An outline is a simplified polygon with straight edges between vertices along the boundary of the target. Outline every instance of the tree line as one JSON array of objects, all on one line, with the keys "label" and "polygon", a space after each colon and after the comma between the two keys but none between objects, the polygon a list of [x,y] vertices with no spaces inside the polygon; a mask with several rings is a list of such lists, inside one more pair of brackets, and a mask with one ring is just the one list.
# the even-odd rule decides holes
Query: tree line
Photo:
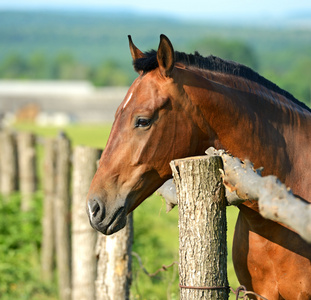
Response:
[{"label": "tree line", "polygon": [[118,62],[111,59],[100,63],[96,66],[77,60],[73,54],[69,52],[62,52],[52,58],[49,57],[43,53],[38,52],[27,56],[16,53],[10,54],[8,55],[0,61],[0,78],[5,79],[24,79],[39,80],[43,79],[48,80],[89,80],[96,86],[123,86],[130,85],[133,79],[134,74],[120,65]]},{"label": "tree line", "polygon": [[[43,52],[35,52],[26,56],[19,53],[11,53],[3,57],[0,61],[0,79],[25,79],[38,80],[42,79],[51,80],[87,80],[91,82],[96,86],[129,86],[137,75],[130,64],[125,64],[113,58],[106,59],[96,64],[81,61],[75,56],[73,51],[60,52],[53,57]],[[268,79],[294,95],[299,100],[310,106],[311,102],[311,74],[309,70],[311,69],[311,57],[306,56],[296,57],[296,63],[289,68],[283,65],[285,60],[283,57],[283,64],[269,65],[271,66],[264,65],[263,58],[253,48],[243,41],[229,40],[212,38],[208,39],[201,39],[186,48],[198,50],[200,54],[207,56],[211,54],[218,56],[224,59],[232,60],[246,65],[252,68]],[[287,61],[291,61],[291,56],[289,52]],[[279,59],[275,56],[275,60]]]}]

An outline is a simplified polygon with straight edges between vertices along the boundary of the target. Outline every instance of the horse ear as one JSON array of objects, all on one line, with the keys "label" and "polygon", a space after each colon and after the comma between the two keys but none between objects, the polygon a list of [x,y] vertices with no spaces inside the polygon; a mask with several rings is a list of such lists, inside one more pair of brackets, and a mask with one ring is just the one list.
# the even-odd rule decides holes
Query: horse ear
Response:
[{"label": "horse ear", "polygon": [[130,50],[132,57],[133,61],[135,61],[137,59],[145,57],[144,53],[139,50],[134,44],[130,35],[128,35],[129,45]]},{"label": "horse ear", "polygon": [[170,76],[171,73],[174,67],[175,59],[174,50],[172,45],[170,41],[165,35],[161,34],[159,47],[157,53],[157,59],[158,63],[161,73],[165,76]]}]

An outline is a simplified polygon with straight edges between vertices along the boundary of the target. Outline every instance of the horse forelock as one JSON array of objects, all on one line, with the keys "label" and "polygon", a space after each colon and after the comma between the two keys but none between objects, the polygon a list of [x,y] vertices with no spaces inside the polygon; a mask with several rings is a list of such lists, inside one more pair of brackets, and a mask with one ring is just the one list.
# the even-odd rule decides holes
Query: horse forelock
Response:
[{"label": "horse forelock", "polygon": [[[211,55],[207,57],[204,57],[197,52],[193,54],[187,54],[183,52],[175,51],[175,62],[183,64],[186,66],[194,67],[200,69],[223,73],[244,78],[253,82],[255,82],[270,90],[279,94],[285,97],[301,107],[311,112],[311,109],[302,102],[297,99],[291,94],[278,86],[264,77],[258,74],[257,72],[246,66],[232,61],[222,59],[216,56]],[[136,59],[133,63],[134,69],[139,72],[147,73],[158,68],[157,51],[153,50],[144,53],[144,58]]]}]

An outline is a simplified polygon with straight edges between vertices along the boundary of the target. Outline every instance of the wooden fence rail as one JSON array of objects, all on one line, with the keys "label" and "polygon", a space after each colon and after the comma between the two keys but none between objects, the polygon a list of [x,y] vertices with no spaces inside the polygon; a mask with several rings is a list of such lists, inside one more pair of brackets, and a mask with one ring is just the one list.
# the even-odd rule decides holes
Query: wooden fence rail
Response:
[{"label": "wooden fence rail", "polygon": [[302,238],[311,244],[311,204],[294,196],[290,189],[280,182],[276,176],[268,176],[262,177],[259,170],[254,170],[253,165],[250,161],[241,162],[239,159],[230,155],[223,150],[217,150],[211,147],[206,152],[208,156],[218,155],[223,159],[224,165],[224,171],[222,175],[224,183],[227,189],[227,199],[230,204],[240,203],[247,200],[258,200],[259,210],[260,214],[265,218],[282,223],[288,226],[298,233]]}]

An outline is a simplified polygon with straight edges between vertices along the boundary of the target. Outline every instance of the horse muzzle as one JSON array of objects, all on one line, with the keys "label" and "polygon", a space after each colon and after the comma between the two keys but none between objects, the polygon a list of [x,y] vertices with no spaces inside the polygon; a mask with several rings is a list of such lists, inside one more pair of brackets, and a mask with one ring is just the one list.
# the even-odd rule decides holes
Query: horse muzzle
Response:
[{"label": "horse muzzle", "polygon": [[93,197],[88,201],[87,206],[87,210],[91,226],[95,229],[106,235],[110,235],[120,230],[125,227],[126,223],[126,214],[127,216],[126,210],[124,206],[119,207],[109,212],[106,208],[103,201],[96,197]]}]

